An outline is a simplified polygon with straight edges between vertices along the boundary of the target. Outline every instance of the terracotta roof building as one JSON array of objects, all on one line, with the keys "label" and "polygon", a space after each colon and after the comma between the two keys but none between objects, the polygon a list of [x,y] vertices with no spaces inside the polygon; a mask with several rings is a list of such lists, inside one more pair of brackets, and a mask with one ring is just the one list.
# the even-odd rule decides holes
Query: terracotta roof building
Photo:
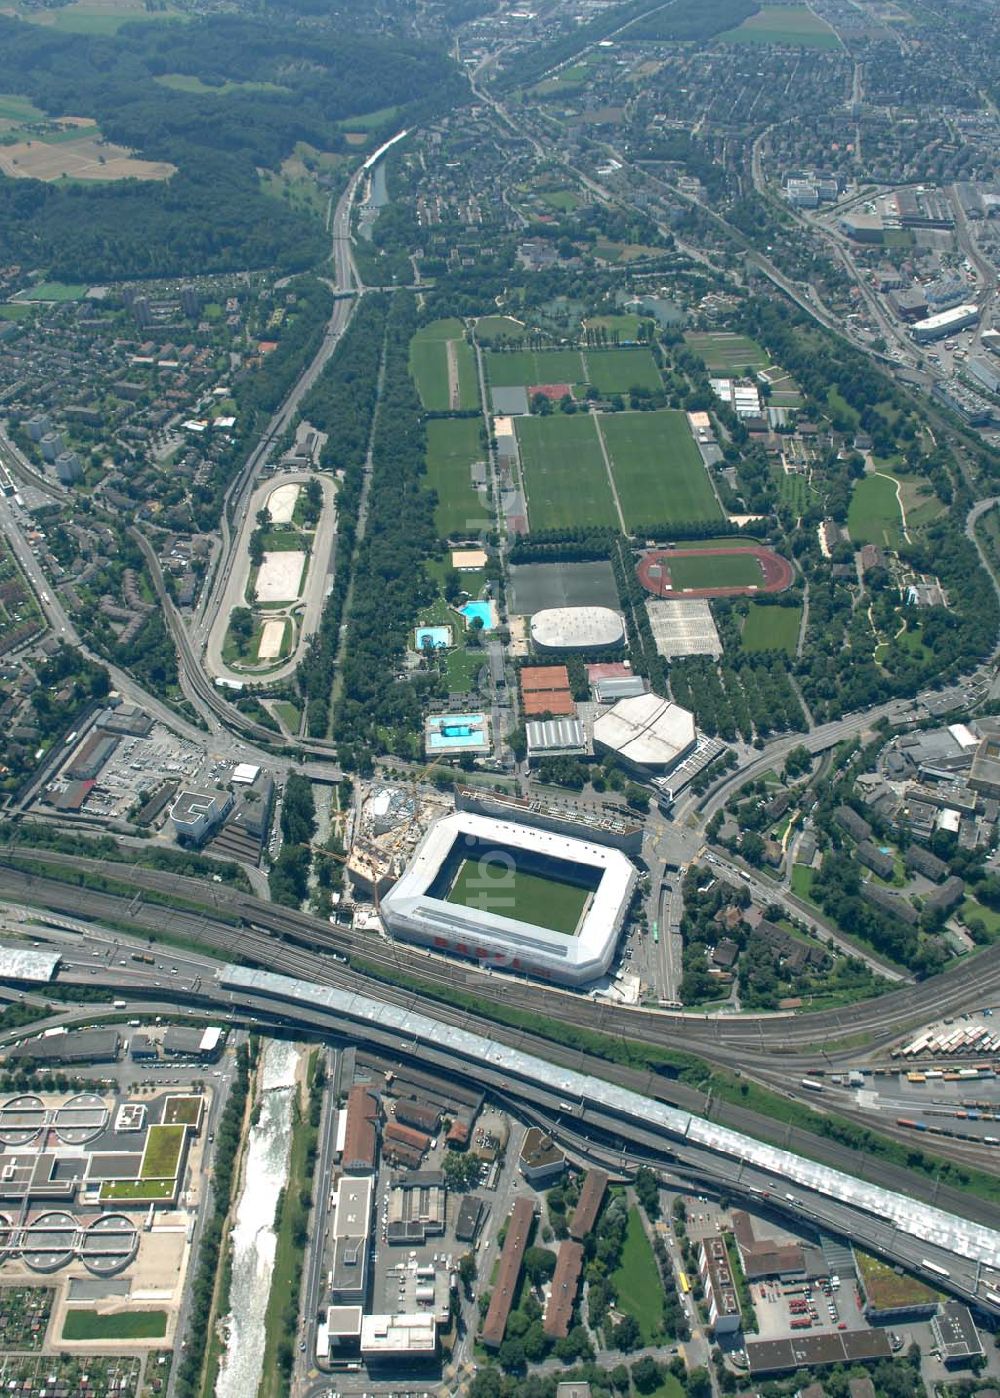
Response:
[{"label": "terracotta roof building", "polygon": [[348,1097],[346,1110],[347,1116],[342,1164],[343,1171],[352,1174],[363,1174],[374,1172],[377,1158],[377,1128],[379,1112],[377,1097],[367,1084],[358,1084],[351,1088]]},{"label": "terracotta roof building", "polygon": [[503,1248],[500,1257],[497,1277],[480,1337],[486,1346],[496,1349],[502,1343],[510,1311],[515,1298],[525,1250],[534,1221],[534,1204],[528,1197],[520,1197],[515,1201],[509,1220]]},{"label": "terracotta roof building", "polygon": [[543,1322],[543,1329],[546,1336],[555,1339],[567,1337],[583,1264],[583,1248],[581,1243],[567,1239],[561,1244],[551,1285],[551,1291],[546,1305]]}]

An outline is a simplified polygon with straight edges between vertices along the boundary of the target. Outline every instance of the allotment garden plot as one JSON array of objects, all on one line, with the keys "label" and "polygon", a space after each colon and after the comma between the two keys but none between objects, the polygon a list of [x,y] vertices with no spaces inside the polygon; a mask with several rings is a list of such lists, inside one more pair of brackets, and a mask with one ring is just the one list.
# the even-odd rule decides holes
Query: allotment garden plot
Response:
[{"label": "allotment garden plot", "polygon": [[516,428],[526,492],[529,527],[534,530],[558,529],[589,525],[617,527],[618,517],[593,418],[588,414],[567,415],[558,413],[551,416],[518,418]]},{"label": "allotment garden plot", "polygon": [[706,522],[722,518],[722,512],[700,454],[690,432],[684,412],[668,409],[659,411],[601,415],[599,423],[612,465],[618,495],[627,528],[634,529],[646,525]]}]

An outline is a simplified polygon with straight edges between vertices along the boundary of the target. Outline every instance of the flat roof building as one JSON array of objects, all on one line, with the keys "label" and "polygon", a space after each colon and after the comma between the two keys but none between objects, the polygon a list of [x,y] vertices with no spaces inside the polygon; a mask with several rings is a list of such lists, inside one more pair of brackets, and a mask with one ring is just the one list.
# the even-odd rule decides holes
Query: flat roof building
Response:
[{"label": "flat roof building", "polygon": [[506,1234],[489,1306],[481,1333],[482,1343],[490,1348],[498,1348],[503,1341],[510,1312],[516,1295],[524,1254],[534,1223],[534,1203],[527,1197],[518,1197],[515,1202],[508,1221]]},{"label": "flat roof building", "polygon": [[737,1333],[741,1327],[741,1312],[738,1296],[733,1282],[725,1240],[716,1236],[703,1239],[700,1245],[700,1273],[707,1296],[710,1321],[714,1335]]},{"label": "flat roof building", "polygon": [[948,1301],[943,1303],[931,1321],[931,1329],[945,1366],[966,1366],[970,1360],[983,1355],[984,1349],[976,1326],[968,1307],[956,1301]]},{"label": "flat roof building", "polygon": [[892,1352],[887,1333],[881,1329],[865,1329],[825,1334],[802,1334],[790,1339],[776,1340],[746,1340],[744,1346],[751,1376],[774,1373],[784,1373],[803,1368],[829,1367],[835,1364],[870,1363],[891,1357]]},{"label": "flat roof building", "polygon": [[330,1225],[333,1241],[333,1262],[330,1295],[332,1301],[342,1305],[365,1305],[368,1289],[371,1223],[374,1183],[372,1177],[342,1176],[335,1191],[333,1217]]},{"label": "flat roof building", "polygon": [[911,332],[915,342],[925,343],[942,338],[978,323],[980,314],[977,305],[965,304],[938,313],[913,324]]},{"label": "flat roof building", "polygon": [[45,984],[52,980],[61,961],[61,954],[24,948],[19,946],[0,945],[0,980],[37,984]]},{"label": "flat roof building", "polygon": [[215,1061],[220,1055],[225,1042],[225,1037],[220,1027],[193,1028],[171,1025],[166,1028],[163,1037],[163,1051],[165,1056],[192,1058],[208,1061]]},{"label": "flat roof building", "polygon": [[196,845],[203,844],[222,823],[234,804],[234,797],[229,791],[205,793],[193,790],[180,790],[170,811],[170,818],[178,838]]},{"label": "flat roof building", "polygon": [[530,1127],[525,1136],[519,1156],[518,1166],[525,1179],[537,1186],[544,1184],[559,1177],[565,1168],[565,1155],[548,1134],[537,1127]]},{"label": "flat roof building", "polygon": [[431,1358],[437,1351],[437,1329],[434,1315],[426,1313],[407,1313],[390,1315],[363,1315],[361,1322],[360,1341],[360,1353],[371,1362],[382,1358],[406,1357],[411,1359]]},{"label": "flat roof building", "polygon": [[112,1062],[117,1060],[121,1043],[120,1035],[115,1028],[77,1030],[69,1032],[64,1031],[46,1034],[24,1041],[21,1045],[7,1050],[8,1059],[27,1059],[39,1062],[58,1063]]}]

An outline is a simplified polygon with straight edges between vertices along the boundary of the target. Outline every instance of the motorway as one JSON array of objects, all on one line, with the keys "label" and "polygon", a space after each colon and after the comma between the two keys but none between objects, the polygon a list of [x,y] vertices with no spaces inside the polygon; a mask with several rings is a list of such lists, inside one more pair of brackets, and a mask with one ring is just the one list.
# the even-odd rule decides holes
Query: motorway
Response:
[{"label": "motorway", "polygon": [[[555,1076],[521,1081],[502,1057],[496,1062],[457,1056],[444,1035],[408,1040],[389,1021],[344,1019],[316,995],[296,1004],[274,1001],[250,987],[232,990],[219,984],[211,960],[95,929],[77,919],[60,918],[57,928],[37,927],[38,938],[52,941],[65,957],[60,982],[105,986],[127,1005],[118,1011],[122,1018],[150,1014],[166,974],[177,999],[255,1024],[284,1023],[328,1039],[370,1045],[418,1062],[423,1070],[474,1081],[528,1119],[542,1119],[567,1145],[578,1145],[581,1153],[629,1170],[643,1160],[729,1192],[752,1196],[768,1195],[775,1207],[857,1240],[920,1271],[926,1257],[948,1267],[953,1288],[969,1297],[976,1296],[979,1283],[994,1287],[993,1277],[951,1251],[920,1240],[855,1205],[797,1184],[790,1196],[787,1179],[698,1143],[664,1136],[662,1129],[644,1119],[626,1119],[584,1096],[567,1102],[568,1080]],[[644,1072],[609,1064],[526,1035],[484,1026],[494,1043],[510,1043],[521,1052],[543,1054],[547,1060],[603,1079],[752,1135],[760,1120],[740,1108],[710,1107],[695,1089]],[[1000,1210],[973,1197],[930,1183],[895,1165],[872,1161],[825,1140],[820,1148],[825,1162],[858,1177],[916,1198],[931,1199],[940,1207],[993,1229],[1000,1223]],[[333,978],[326,958],[275,946],[269,964],[304,978],[318,963],[328,984]],[[106,1008],[90,1005],[59,1013],[58,1022],[86,1022],[106,1014]],[[811,1139],[790,1129],[780,1144],[801,1153]],[[454,1024],[457,1018],[439,1005],[432,1007],[436,1022]],[[131,960],[133,949],[157,957],[153,968]],[[473,1016],[458,1015],[459,1028],[482,1029]],[[17,1035],[42,1032],[51,1022],[40,1021]],[[334,977],[348,982],[352,975],[338,966]],[[403,1008],[410,1010],[412,997],[404,997]]]}]

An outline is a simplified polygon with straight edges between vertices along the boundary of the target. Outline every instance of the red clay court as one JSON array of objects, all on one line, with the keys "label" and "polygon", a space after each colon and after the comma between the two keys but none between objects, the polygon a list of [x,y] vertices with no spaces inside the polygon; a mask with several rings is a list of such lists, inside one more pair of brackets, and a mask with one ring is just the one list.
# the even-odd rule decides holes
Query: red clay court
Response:
[{"label": "red clay court", "polygon": [[530,403],[538,394],[554,402],[560,402],[564,398],[572,395],[572,386],[568,384],[539,384],[529,386],[527,391]]},{"label": "red clay court", "polygon": [[[691,599],[751,595],[782,592],[790,586],[794,576],[791,564],[773,551],[760,545],[742,546],[735,544],[731,547],[722,546],[702,549],[683,548],[655,550],[644,555],[637,565],[637,576],[645,589],[658,598]],[[709,578],[717,578],[718,582],[708,583]]]}]

